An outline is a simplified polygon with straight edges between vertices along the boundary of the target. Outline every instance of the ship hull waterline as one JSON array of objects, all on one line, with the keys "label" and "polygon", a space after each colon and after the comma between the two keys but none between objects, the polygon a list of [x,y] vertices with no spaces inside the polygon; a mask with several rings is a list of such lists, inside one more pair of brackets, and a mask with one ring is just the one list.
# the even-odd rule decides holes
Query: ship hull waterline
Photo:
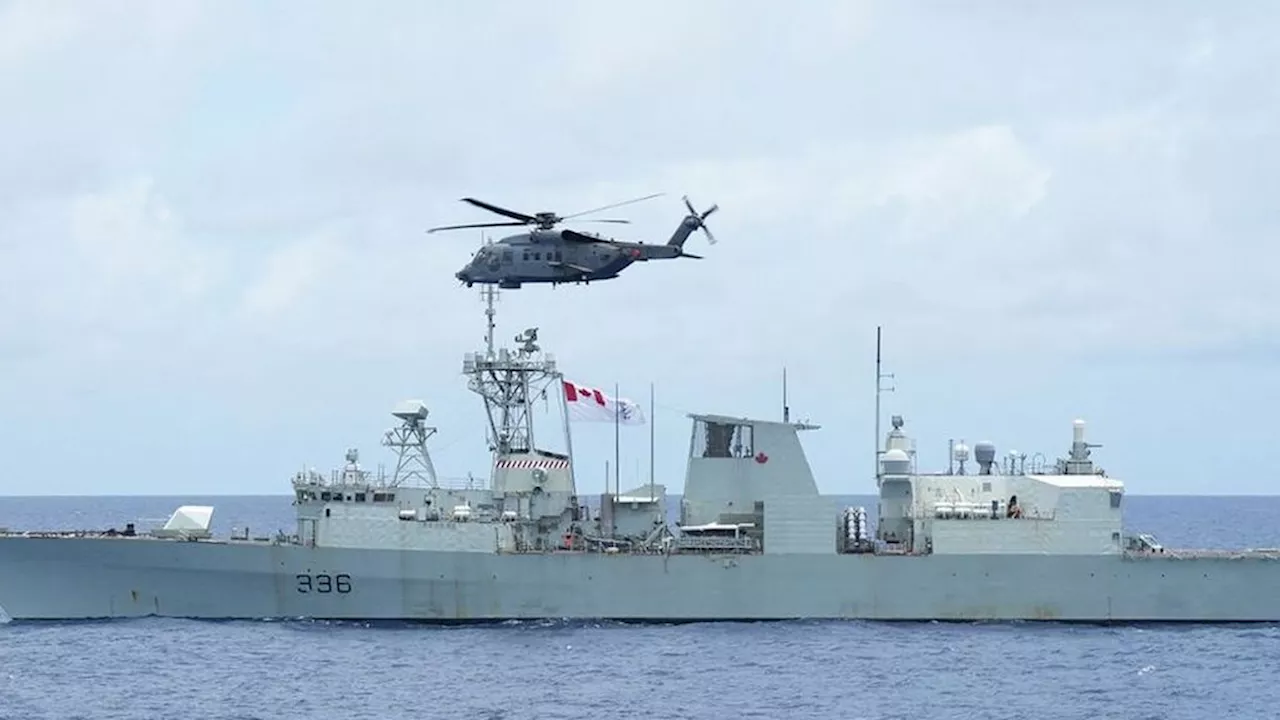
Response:
[{"label": "ship hull waterline", "polygon": [[1280,560],[1273,556],[1172,556],[991,554],[899,556],[860,554],[636,555],[584,553],[504,554],[311,547],[246,543],[152,541],[139,539],[0,538],[0,606],[12,620],[73,620],[155,616],[200,619],[296,618],[462,622],[526,619],[662,621],[837,619],[924,621],[1193,622],[1280,622]]}]

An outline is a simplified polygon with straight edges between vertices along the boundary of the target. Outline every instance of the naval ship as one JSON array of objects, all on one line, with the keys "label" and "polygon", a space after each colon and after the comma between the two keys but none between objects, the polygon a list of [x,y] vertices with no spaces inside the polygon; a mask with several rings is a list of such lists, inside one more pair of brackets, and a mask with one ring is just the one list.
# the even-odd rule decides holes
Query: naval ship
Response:
[{"label": "naval ship", "polygon": [[[844,507],[820,493],[799,437],[813,424],[693,413],[682,497],[669,518],[666,486],[655,482],[622,491],[617,482],[592,505],[578,491],[572,454],[568,392],[577,388],[538,345],[536,328],[517,335],[515,348],[495,348],[493,297],[489,290],[487,348],[464,356],[463,371],[488,411],[489,479],[454,483],[437,477],[426,443],[435,430],[421,401],[402,402],[382,443],[396,454],[395,470],[365,470],[356,450],[347,450],[343,466],[327,474],[305,469],[291,479],[297,527],[265,538],[237,532],[217,538],[210,531],[214,507],[182,506],[160,528],[73,532],[6,532],[0,536],[0,606],[11,620],[119,618],[145,616],[234,619],[293,618],[454,622],[523,619],[604,619],[646,621],[829,619],[997,621],[1280,621],[1280,550],[1205,551],[1164,549],[1151,535],[1124,532],[1125,485],[1094,465],[1083,421],[1076,421],[1067,456],[1047,464],[1013,452],[999,459],[991,442],[969,447],[956,445],[946,471],[923,472],[900,415],[881,440],[879,429],[879,354],[877,350],[876,451],[877,521],[872,529],[865,507]],[[566,443],[561,453],[535,443],[532,407],[549,387],[559,399],[556,424]]]}]

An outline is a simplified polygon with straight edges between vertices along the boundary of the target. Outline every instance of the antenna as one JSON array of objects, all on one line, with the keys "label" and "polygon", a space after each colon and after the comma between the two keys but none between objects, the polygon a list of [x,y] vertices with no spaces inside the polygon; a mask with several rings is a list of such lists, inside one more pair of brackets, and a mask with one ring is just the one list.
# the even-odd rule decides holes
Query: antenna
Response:
[{"label": "antenna", "polygon": [[621,466],[620,459],[620,402],[619,385],[615,383],[613,405],[614,403],[614,443],[615,457],[614,466],[615,504],[617,496],[620,494],[620,470]]},{"label": "antenna", "polygon": [[499,293],[497,289],[494,285],[485,285],[481,291],[481,296],[484,300],[486,304],[485,314],[487,319],[486,342],[486,349],[487,357],[492,358],[495,351],[494,344],[495,322],[495,303]]},{"label": "antenna", "polygon": [[650,494],[650,502],[654,502],[655,494],[655,415],[654,385],[651,381],[650,386],[650,408],[649,412],[650,438],[649,478]]},{"label": "antenna", "polygon": [[881,448],[880,428],[881,410],[881,392],[894,392],[895,386],[884,387],[883,380],[895,378],[893,374],[885,374],[881,372],[882,362],[882,326],[876,326],[876,383],[875,406],[875,475],[878,486],[882,474],[880,458],[884,451]]},{"label": "antenna", "polygon": [[782,398],[783,420],[784,423],[789,423],[789,410],[787,394],[787,371],[785,365],[782,370]]}]

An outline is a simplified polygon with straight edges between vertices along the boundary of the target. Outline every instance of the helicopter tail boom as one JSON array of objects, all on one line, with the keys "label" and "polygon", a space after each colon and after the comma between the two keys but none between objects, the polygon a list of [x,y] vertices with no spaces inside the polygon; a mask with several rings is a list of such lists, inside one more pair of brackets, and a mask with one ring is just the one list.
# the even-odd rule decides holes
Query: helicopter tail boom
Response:
[{"label": "helicopter tail boom", "polygon": [[638,245],[631,248],[637,260],[644,260],[671,259],[683,257],[701,260],[701,256],[686,252],[679,245],[672,243],[660,245]]},{"label": "helicopter tail boom", "polygon": [[[689,236],[697,229],[702,229],[706,234],[709,244],[715,244],[715,238],[705,224],[705,219],[719,208],[714,204],[701,214],[697,212],[687,196],[682,199],[690,212],[683,219],[666,244],[667,246],[682,249]],[[685,253],[681,251],[669,256],[674,257]]]}]

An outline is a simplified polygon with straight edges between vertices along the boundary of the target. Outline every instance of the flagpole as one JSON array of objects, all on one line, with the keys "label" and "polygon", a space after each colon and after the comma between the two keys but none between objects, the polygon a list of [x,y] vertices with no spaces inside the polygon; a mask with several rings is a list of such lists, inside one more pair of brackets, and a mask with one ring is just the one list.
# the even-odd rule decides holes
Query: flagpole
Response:
[{"label": "flagpole", "polygon": [[559,405],[562,415],[566,454],[569,464],[569,478],[573,494],[577,494],[575,469],[576,463],[573,453],[572,438],[566,383],[563,374],[557,373],[555,377],[560,381],[561,388],[559,393],[560,399]]},{"label": "flagpole", "polygon": [[614,403],[615,409],[614,415],[615,435],[615,460],[614,464],[615,494],[615,499],[620,492],[620,427],[620,400],[619,385],[615,383]]},{"label": "flagpole", "polygon": [[654,385],[652,381],[650,384],[650,408],[649,413],[650,435],[650,474],[649,482],[650,490],[650,502],[654,502],[655,492],[655,465],[654,461],[655,453],[655,423],[654,400]]}]

